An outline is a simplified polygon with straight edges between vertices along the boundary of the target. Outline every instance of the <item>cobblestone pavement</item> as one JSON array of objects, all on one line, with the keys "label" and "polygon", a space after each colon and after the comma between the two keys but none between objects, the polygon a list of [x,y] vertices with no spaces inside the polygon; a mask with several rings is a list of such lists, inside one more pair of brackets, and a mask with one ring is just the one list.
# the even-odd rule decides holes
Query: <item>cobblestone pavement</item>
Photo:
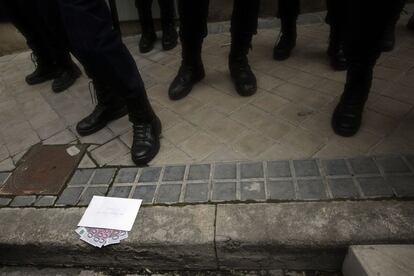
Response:
[{"label": "cobblestone pavement", "polygon": [[[404,26],[409,17],[403,16],[397,28],[397,46],[393,52],[383,54],[376,69],[372,93],[369,99],[361,132],[353,138],[343,138],[335,135],[330,128],[331,113],[343,89],[345,73],[331,71],[326,55],[328,35],[328,27],[322,23],[300,25],[298,45],[291,59],[284,62],[277,62],[271,59],[272,48],[279,32],[277,28],[261,29],[255,38],[250,60],[258,78],[259,91],[255,96],[247,98],[237,96],[229,77],[227,66],[228,45],[230,38],[228,33],[211,34],[205,41],[203,56],[208,75],[186,99],[174,103],[167,98],[167,88],[177,71],[180,60],[180,47],[168,52],[156,50],[144,55],[138,54],[137,37],[125,38],[126,44],[131,51],[142,73],[151,101],[162,120],[164,127],[161,151],[151,165],[157,166],[168,164],[209,163],[219,161],[230,161],[323,158],[389,154],[414,154],[414,35],[406,30]],[[128,154],[131,143],[130,125],[126,117],[110,124],[97,134],[87,137],[78,137],[73,126],[93,109],[87,78],[83,77],[69,90],[55,95],[50,88],[50,83],[30,87],[25,84],[23,77],[33,69],[28,52],[18,54],[0,57],[0,171],[11,171],[25,152],[35,143],[52,144],[89,143],[88,154],[81,163],[80,168],[102,166],[133,165]],[[102,192],[108,188],[94,187]],[[219,29],[229,25],[224,24]]]},{"label": "cobblestone pavement", "polygon": [[[40,196],[32,195],[0,198],[0,207],[52,207],[87,206],[94,195],[144,199],[143,204],[184,204],[207,203],[240,202],[308,201],[313,200],[357,200],[380,199],[412,199],[414,195],[414,155],[404,156],[361,157],[345,159],[299,160],[259,162],[222,162],[210,164],[194,164],[139,168],[106,168],[77,170],[60,196]],[[1,173],[0,178],[0,186],[9,177],[10,173]]]}]

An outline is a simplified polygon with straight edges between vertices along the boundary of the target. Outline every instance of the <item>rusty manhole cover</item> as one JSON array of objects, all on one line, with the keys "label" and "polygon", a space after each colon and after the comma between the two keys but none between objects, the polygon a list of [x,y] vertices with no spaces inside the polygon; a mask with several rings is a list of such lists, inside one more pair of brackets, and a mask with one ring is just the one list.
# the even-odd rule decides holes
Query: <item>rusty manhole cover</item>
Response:
[{"label": "rusty manhole cover", "polygon": [[87,146],[79,145],[36,145],[29,150],[21,160],[18,166],[0,190],[0,195],[57,195],[64,187],[69,178],[77,167],[85,152]]}]

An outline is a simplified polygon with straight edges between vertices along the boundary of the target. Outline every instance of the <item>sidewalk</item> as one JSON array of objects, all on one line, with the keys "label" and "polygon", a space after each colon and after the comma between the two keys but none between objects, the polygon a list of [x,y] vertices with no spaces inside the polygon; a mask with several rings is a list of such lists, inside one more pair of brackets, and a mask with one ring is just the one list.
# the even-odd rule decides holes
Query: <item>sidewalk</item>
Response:
[{"label": "sidewalk", "polygon": [[[210,35],[205,42],[204,59],[207,70],[207,78],[185,99],[178,102],[171,102],[167,96],[167,88],[177,71],[179,64],[180,47],[170,52],[155,50],[145,55],[138,54],[137,37],[125,38],[126,43],[133,54],[141,71],[152,102],[164,125],[161,152],[151,165],[200,162],[283,159],[364,155],[414,153],[414,92],[414,36],[404,29],[408,17],[404,16],[398,26],[397,46],[394,51],[383,55],[375,71],[375,79],[361,132],[354,138],[342,138],[335,135],[330,128],[331,113],[343,89],[345,73],[331,71],[326,56],[328,27],[321,23],[300,26],[298,45],[291,59],[284,62],[276,62],[271,59],[272,48],[277,37],[278,29],[262,29],[256,37],[250,59],[258,78],[259,91],[254,97],[242,98],[235,94],[227,69],[229,33]],[[98,133],[89,137],[79,137],[74,130],[74,125],[94,108],[88,88],[88,80],[84,77],[66,92],[57,95],[52,92],[48,83],[32,87],[26,86],[23,77],[33,69],[28,53],[1,57],[0,100],[0,171],[12,170],[25,151],[36,143],[51,144],[90,143],[87,156],[81,166],[133,165],[128,154],[131,141],[130,125],[126,118],[114,122]]]}]

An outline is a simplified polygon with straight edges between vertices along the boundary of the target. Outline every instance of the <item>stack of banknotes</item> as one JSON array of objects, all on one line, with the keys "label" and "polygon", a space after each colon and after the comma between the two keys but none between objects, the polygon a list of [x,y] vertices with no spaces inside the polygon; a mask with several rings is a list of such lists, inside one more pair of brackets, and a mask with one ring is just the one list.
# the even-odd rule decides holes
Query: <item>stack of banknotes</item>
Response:
[{"label": "stack of banknotes", "polygon": [[110,245],[119,243],[124,239],[128,238],[128,232],[110,229],[95,228],[83,227],[79,227],[74,231],[81,237],[79,238],[89,244],[99,248]]}]

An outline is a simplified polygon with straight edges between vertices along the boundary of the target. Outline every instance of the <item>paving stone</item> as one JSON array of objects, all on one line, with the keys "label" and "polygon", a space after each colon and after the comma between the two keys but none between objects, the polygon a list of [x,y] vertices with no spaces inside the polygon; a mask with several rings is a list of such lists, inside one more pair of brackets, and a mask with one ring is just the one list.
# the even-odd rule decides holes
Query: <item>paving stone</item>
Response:
[{"label": "paving stone", "polygon": [[326,174],[330,176],[345,175],[350,175],[350,173],[346,164],[345,160],[341,159],[338,159],[334,160],[324,160],[323,163],[326,170]]},{"label": "paving stone", "polygon": [[401,157],[379,157],[375,159],[377,160],[377,162],[384,172],[388,174],[397,173],[409,173],[410,171],[409,167],[407,166]]},{"label": "paving stone", "polygon": [[255,181],[251,182],[245,182],[241,183],[241,199],[244,200],[266,200],[266,198],[264,186],[264,182],[258,181]]},{"label": "paving stone", "polygon": [[67,205],[72,206],[76,205],[79,200],[79,198],[84,188],[82,187],[67,187],[58,199],[56,203],[56,205],[60,206],[64,206]]},{"label": "paving stone", "polygon": [[132,186],[113,186],[108,194],[108,196],[112,197],[127,198],[129,197],[130,192],[132,188]]},{"label": "paving stone", "polygon": [[334,198],[359,198],[360,196],[357,188],[352,178],[347,178],[341,179],[343,178],[339,179],[329,179],[328,182],[331,191]]},{"label": "paving stone", "polygon": [[327,197],[326,193],[325,186],[321,180],[298,180],[298,193],[299,199],[308,200],[313,200],[326,199]]},{"label": "paving stone", "polygon": [[208,194],[209,190],[208,187],[208,183],[194,183],[190,184],[187,184],[186,190],[185,197],[184,201],[187,202],[193,203],[194,202],[207,202],[208,200]]},{"label": "paving stone", "polygon": [[240,175],[242,179],[259,178],[264,178],[263,164],[260,162],[256,162],[254,163],[242,163],[240,166]]},{"label": "paving stone", "polygon": [[359,184],[361,188],[364,195],[364,196],[369,197],[374,197],[393,196],[393,192],[391,188],[382,177],[368,177],[364,178],[357,178]]},{"label": "paving stone", "polygon": [[96,172],[91,181],[91,184],[104,184],[109,185],[112,180],[114,175],[115,175],[116,169],[112,168],[107,168],[103,169],[97,169]]},{"label": "paving stone", "polygon": [[144,186],[137,186],[134,192],[133,197],[133,198],[138,199],[142,199],[143,201],[143,203],[152,203],[153,201],[154,195],[156,190],[156,186],[154,185],[146,185]]},{"label": "paving stone", "polygon": [[139,182],[158,182],[161,172],[162,168],[160,167],[146,167],[148,168],[143,168],[142,171],[141,175],[139,179]]},{"label": "paving stone", "polygon": [[7,206],[12,200],[13,199],[7,198],[0,198],[0,207],[5,206]]},{"label": "paving stone", "polygon": [[199,165],[191,165],[189,169],[188,181],[189,180],[209,180],[210,176],[210,173],[211,165],[207,164],[203,164]]},{"label": "paving stone", "polygon": [[398,197],[413,197],[414,195],[414,176],[389,176],[388,178],[387,176],[387,181],[394,189]]},{"label": "paving stone", "polygon": [[214,179],[236,179],[237,177],[237,169],[236,164],[232,163],[224,163],[220,164],[216,164],[215,169],[214,175]]},{"label": "paving stone", "polygon": [[270,197],[270,199],[279,200],[288,200],[295,199],[295,191],[293,183],[293,181],[268,181],[267,185],[267,189]]},{"label": "paving stone", "polygon": [[160,185],[156,201],[158,203],[171,203],[178,202],[180,197],[181,191],[181,184],[167,184],[165,185]]},{"label": "paving stone", "polygon": [[212,199],[216,201],[233,201],[237,199],[236,192],[236,183],[234,182],[230,182],[228,183],[214,183],[213,186],[213,192]]},{"label": "paving stone", "polygon": [[119,170],[119,171],[116,178],[115,183],[134,183],[136,176],[138,172],[138,168],[123,168]]},{"label": "paving stone", "polygon": [[289,161],[273,161],[267,163],[267,176],[273,178],[291,177],[292,175],[291,173]]},{"label": "paving stone", "polygon": [[375,163],[372,158],[368,157],[361,157],[359,158],[355,158],[349,159],[350,164],[353,170],[354,174],[358,175],[365,174],[378,174],[380,173]]},{"label": "paving stone", "polygon": [[183,166],[166,166],[165,169],[163,179],[163,181],[183,181],[184,177],[185,169],[187,167]]},{"label": "paving stone", "polygon": [[68,185],[68,186],[79,185],[86,185],[90,179],[94,171],[93,169],[84,169],[80,170],[77,170],[71,179]]},{"label": "paving stone", "polygon": [[0,186],[6,181],[10,174],[11,173],[0,173]]},{"label": "paving stone", "polygon": [[78,204],[78,206],[84,206],[89,205],[90,201],[92,200],[93,196],[105,196],[108,190],[108,187],[88,187],[84,193],[83,193],[81,198]]},{"label": "paving stone", "polygon": [[31,206],[36,200],[36,196],[32,195],[28,196],[16,196],[10,204],[10,206],[15,207],[24,207]]},{"label": "paving stone", "polygon": [[96,165],[89,156],[88,154],[85,154],[78,167],[80,169],[96,168],[97,167]]},{"label": "paving stone", "polygon": [[296,177],[307,177],[318,176],[320,175],[318,166],[316,162],[316,160],[294,160],[293,163],[295,169],[296,175]]},{"label": "paving stone", "polygon": [[46,207],[53,206],[57,198],[56,196],[40,196],[36,202],[35,202],[34,206],[41,207]]}]

